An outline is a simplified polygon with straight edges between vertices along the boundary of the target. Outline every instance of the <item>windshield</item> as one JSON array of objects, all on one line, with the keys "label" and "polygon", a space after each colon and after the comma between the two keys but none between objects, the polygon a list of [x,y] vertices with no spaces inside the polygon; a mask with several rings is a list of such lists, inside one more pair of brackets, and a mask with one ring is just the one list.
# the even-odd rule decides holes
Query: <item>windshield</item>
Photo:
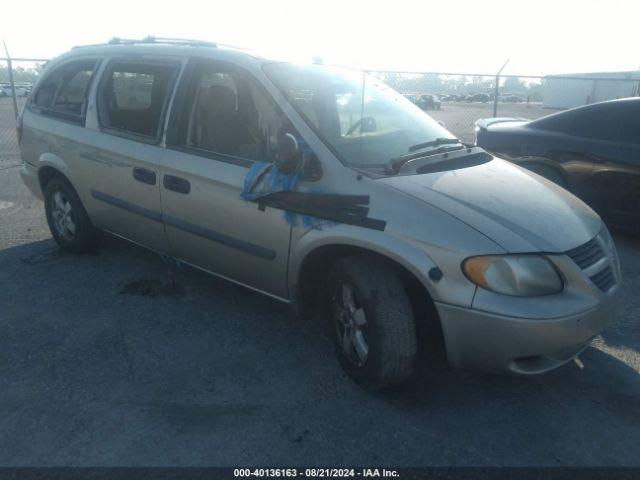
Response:
[{"label": "windshield", "polygon": [[269,64],[264,67],[266,73],[306,120],[341,157],[348,165],[360,168],[386,168],[390,161],[409,154],[436,149],[438,144],[430,144],[438,139],[456,139],[447,130],[411,102],[376,78],[355,70],[317,65]]}]

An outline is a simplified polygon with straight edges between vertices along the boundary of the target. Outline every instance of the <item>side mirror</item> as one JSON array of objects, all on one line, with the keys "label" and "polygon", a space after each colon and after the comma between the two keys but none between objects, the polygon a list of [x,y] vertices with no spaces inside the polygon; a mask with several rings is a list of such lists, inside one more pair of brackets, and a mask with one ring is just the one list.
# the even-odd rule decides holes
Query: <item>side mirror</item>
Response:
[{"label": "side mirror", "polygon": [[290,174],[299,169],[302,163],[302,155],[297,141],[294,135],[290,133],[284,133],[278,136],[277,152],[274,161],[276,167],[282,174]]}]

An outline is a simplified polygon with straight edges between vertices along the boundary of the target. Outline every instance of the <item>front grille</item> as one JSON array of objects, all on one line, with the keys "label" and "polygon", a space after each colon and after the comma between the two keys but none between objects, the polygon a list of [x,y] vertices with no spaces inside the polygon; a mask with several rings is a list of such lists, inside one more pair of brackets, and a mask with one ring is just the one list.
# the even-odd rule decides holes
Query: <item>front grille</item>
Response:
[{"label": "front grille", "polygon": [[[607,293],[617,282],[616,274],[614,270],[612,262],[616,262],[609,254],[609,249],[605,247],[606,241],[599,235],[588,242],[565,253],[582,269],[589,278],[602,292]],[[604,258],[608,259],[601,266],[592,267]],[[594,271],[597,267],[598,271]],[[614,253],[613,258],[616,258]]]},{"label": "front grille", "polygon": [[582,245],[565,253],[582,269],[585,269],[599,261],[605,255],[598,241],[598,237],[594,237],[592,240]]},{"label": "front grille", "polygon": [[602,291],[606,293],[614,286],[615,282],[615,276],[611,267],[608,264],[604,269],[592,276],[590,278],[597,287]]}]

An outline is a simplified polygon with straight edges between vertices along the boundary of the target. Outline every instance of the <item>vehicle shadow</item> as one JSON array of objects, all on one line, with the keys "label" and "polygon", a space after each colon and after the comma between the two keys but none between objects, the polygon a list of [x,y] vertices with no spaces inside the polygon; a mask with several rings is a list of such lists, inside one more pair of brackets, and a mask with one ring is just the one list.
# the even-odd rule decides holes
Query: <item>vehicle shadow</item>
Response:
[{"label": "vehicle shadow", "polygon": [[466,438],[469,450],[489,455],[497,451],[509,451],[511,460],[517,465],[527,464],[537,458],[543,459],[544,465],[636,465],[638,460],[635,454],[640,426],[640,377],[636,360],[635,368],[599,348],[588,347],[577,360],[546,374],[528,377],[504,376],[480,372],[449,369],[443,356],[428,354],[422,356],[417,374],[412,381],[398,390],[377,397],[390,407],[423,419],[442,432],[442,441],[447,443],[452,439]]},{"label": "vehicle shadow", "polygon": [[[77,272],[114,281],[114,289],[94,292],[98,296],[116,293],[120,295],[158,300],[164,299],[178,304],[191,295],[205,300],[194,309],[195,314],[220,306],[227,314],[252,316],[267,313],[270,318],[279,318],[279,328],[295,326],[295,330],[306,329],[305,337],[318,337],[326,346],[325,350],[332,351],[329,323],[314,314],[307,319],[299,319],[289,306],[224,280],[187,266],[178,266],[167,263],[157,254],[108,235],[97,250],[83,255],[71,255],[60,251],[53,240],[44,240],[0,250],[0,265],[7,274],[14,267],[12,277],[23,292],[25,281],[31,288],[48,274],[62,275]],[[441,332],[421,332],[419,355],[416,374],[407,384],[391,393],[391,398],[422,401],[427,401],[433,386],[445,383],[474,385],[471,390],[484,383],[506,389],[513,387],[520,389],[527,385],[536,388],[545,384],[572,389],[572,382],[587,376],[597,377],[603,371],[608,379],[612,371],[632,384],[637,381],[638,372],[605,351],[608,345],[636,350],[640,339],[636,316],[630,315],[631,319],[619,322],[628,330],[605,331],[580,357],[580,363],[572,362],[548,374],[528,377],[503,376],[451,369],[447,362]],[[640,239],[624,238],[620,244],[630,243],[632,248],[640,250]],[[51,296],[53,303],[61,296],[55,290]],[[627,310],[616,311],[617,317],[628,315]],[[633,303],[634,299],[624,297],[624,301]],[[233,312],[228,311],[230,298]],[[6,283],[4,295],[8,295]]]},{"label": "vehicle shadow", "polygon": [[[544,464],[586,464],[590,461],[633,464],[640,430],[640,379],[631,364],[638,359],[615,350],[615,358],[603,343],[582,353],[580,366],[574,362],[544,376],[510,377],[449,369],[441,343],[427,340],[420,352],[417,373],[405,386],[389,392],[366,392],[357,387],[340,368],[322,324],[298,319],[287,305],[188,267],[179,269],[172,283],[167,266],[154,253],[109,237],[97,251],[86,255],[62,254],[50,239],[0,250],[0,410],[14,412],[0,419],[0,460],[5,464],[67,464],[70,458],[78,463],[130,465],[166,464],[166,457],[185,465],[248,464],[252,462],[347,464],[353,462],[411,465],[496,464]],[[599,443],[604,435],[609,440],[604,449]]]},{"label": "vehicle shadow", "polygon": [[428,403],[434,392],[434,386],[452,393],[452,402],[463,403],[475,401],[472,392],[482,389],[488,389],[499,395],[527,395],[535,393],[534,397],[546,390],[553,390],[558,393],[579,391],[583,393],[592,388],[594,393],[603,393],[604,386],[613,387],[610,391],[621,390],[635,390],[640,396],[640,372],[623,361],[595,346],[589,346],[580,356],[555,370],[541,375],[523,376],[487,373],[479,371],[453,369],[448,365],[444,349],[440,346],[428,352],[423,349],[420,353],[416,373],[406,385],[390,393],[389,397],[395,401],[422,404]]}]

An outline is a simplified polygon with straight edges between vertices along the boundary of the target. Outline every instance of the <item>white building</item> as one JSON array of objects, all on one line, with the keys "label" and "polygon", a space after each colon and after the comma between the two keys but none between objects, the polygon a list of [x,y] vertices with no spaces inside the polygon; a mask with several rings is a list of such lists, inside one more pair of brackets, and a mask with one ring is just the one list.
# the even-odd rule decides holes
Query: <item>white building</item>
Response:
[{"label": "white building", "polygon": [[556,75],[545,77],[543,93],[543,107],[549,108],[565,109],[597,102],[640,95],[640,71],[633,71],[629,72],[611,72],[576,74]]}]

